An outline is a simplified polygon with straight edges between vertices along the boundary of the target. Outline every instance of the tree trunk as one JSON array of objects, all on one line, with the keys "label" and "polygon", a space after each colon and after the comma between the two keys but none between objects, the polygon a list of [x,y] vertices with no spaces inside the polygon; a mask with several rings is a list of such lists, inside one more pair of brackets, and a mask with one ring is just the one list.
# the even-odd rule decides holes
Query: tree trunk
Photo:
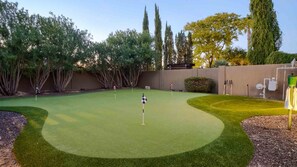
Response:
[{"label": "tree trunk", "polygon": [[34,76],[30,76],[30,82],[31,86],[35,92],[37,91],[36,88],[37,86],[40,92],[41,88],[42,89],[50,74],[50,69],[47,65],[45,68],[42,68],[42,65],[40,65],[37,70]]},{"label": "tree trunk", "polygon": [[18,87],[21,76],[20,64],[18,61],[15,66],[12,65],[10,70],[6,70],[0,71],[0,93],[5,96],[11,96],[16,94],[17,92]]},{"label": "tree trunk", "polygon": [[60,92],[64,92],[67,86],[71,80],[73,76],[73,70],[66,70],[68,71],[61,69],[63,68],[59,68],[54,71],[53,71],[52,75],[53,73],[53,78],[56,91]]}]

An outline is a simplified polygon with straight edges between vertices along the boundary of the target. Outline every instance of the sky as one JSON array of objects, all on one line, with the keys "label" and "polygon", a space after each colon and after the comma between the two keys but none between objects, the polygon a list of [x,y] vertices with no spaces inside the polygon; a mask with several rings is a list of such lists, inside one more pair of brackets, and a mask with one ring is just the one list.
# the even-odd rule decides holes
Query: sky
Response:
[{"label": "sky", "polygon": [[[43,16],[49,16],[49,12],[53,12],[56,15],[63,15],[72,19],[72,20],[79,29],[87,30],[93,36],[93,40],[99,42],[104,41],[110,33],[120,30],[134,29],[141,33],[145,5],[148,13],[150,33],[154,34],[154,5],[157,4],[162,22],[162,31],[164,32],[166,21],[168,25],[170,25],[174,34],[176,34],[185,28],[183,27],[188,23],[197,21],[220,12],[236,13],[243,17],[250,13],[249,10],[249,4],[250,0],[161,0],[157,1],[149,0],[7,0],[10,2],[18,2],[20,8],[22,7],[28,10],[30,14],[39,14]],[[297,0],[273,0],[274,5],[274,9],[277,13],[277,17],[280,28],[283,34],[283,43],[280,49],[282,51],[290,53],[297,53]],[[239,37],[238,41],[235,41],[233,45],[235,47],[247,48],[247,43],[246,36],[244,35]],[[164,34],[163,32],[162,38],[164,38]]]}]

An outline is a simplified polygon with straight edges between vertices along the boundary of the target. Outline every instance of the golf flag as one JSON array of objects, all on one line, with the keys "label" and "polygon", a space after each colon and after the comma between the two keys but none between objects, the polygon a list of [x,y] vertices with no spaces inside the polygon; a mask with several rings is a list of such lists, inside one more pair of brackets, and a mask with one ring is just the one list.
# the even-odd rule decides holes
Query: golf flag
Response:
[{"label": "golf flag", "polygon": [[142,104],[145,104],[147,102],[147,98],[143,95],[145,94],[143,93],[141,101]]},{"label": "golf flag", "polygon": [[289,86],[286,91],[285,106],[286,109],[292,109],[293,107],[291,101],[291,91]]}]

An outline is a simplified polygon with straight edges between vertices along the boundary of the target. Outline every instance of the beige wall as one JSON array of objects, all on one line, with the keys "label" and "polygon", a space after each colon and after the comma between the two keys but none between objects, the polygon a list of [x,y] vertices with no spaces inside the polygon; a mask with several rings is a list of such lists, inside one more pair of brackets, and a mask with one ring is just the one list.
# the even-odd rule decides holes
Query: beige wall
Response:
[{"label": "beige wall", "polygon": [[[86,72],[81,72],[83,73],[75,73],[74,72],[73,77],[69,84],[66,88],[66,90],[80,90],[82,89],[87,90],[98,89],[102,87],[97,80],[96,77],[91,74]],[[30,82],[28,78],[24,77],[22,77],[19,85],[18,91],[27,92],[33,93],[34,92],[30,84]],[[52,76],[50,76],[47,81],[44,85],[42,89],[42,91],[54,91],[54,86]]]},{"label": "beige wall", "polygon": [[[269,78],[276,77],[276,69],[285,66],[284,64],[279,64],[277,65],[264,65],[242,66],[223,67],[207,69],[197,69],[177,70],[173,70],[151,71],[142,73],[139,79],[138,87],[144,88],[145,86],[149,86],[153,89],[170,90],[170,84],[173,83],[175,90],[180,90],[185,91],[184,82],[185,79],[194,76],[205,77],[213,79],[216,85],[212,92],[220,94],[224,94],[224,80],[232,80],[233,82],[231,91],[231,85],[226,85],[226,93],[228,94],[246,96],[261,97],[262,90],[256,90],[256,83],[263,83],[265,78]],[[82,89],[87,90],[98,89],[102,87],[93,75],[86,72],[81,73],[74,73],[73,77],[66,90],[78,90]],[[278,89],[275,91],[269,91],[266,89],[266,98],[283,99],[283,86],[287,89],[287,76],[292,73],[297,74],[297,68],[294,69],[286,70],[280,69],[277,78],[278,84]],[[18,91],[34,93],[30,85],[29,79],[22,77]],[[42,91],[46,90],[53,91],[54,89],[52,77],[49,77],[42,90]]]},{"label": "beige wall", "polygon": [[[276,72],[278,67],[283,67],[286,65],[280,64],[276,65],[260,65],[244,66],[224,67],[220,67],[219,74],[220,75],[219,80],[219,89],[218,93],[223,95],[224,89],[224,80],[233,80],[232,93],[234,95],[240,95],[247,96],[247,95],[255,97],[261,97],[262,90],[256,90],[256,84],[260,83],[264,84],[264,78],[269,78],[276,77]],[[285,70],[281,69],[283,70],[279,70],[277,79],[278,87],[276,91],[268,91],[266,88],[266,98],[282,99],[283,95],[283,86],[287,87],[287,75],[293,73],[297,74],[297,69]],[[226,85],[226,93],[231,95],[231,85]],[[268,81],[266,81],[266,86],[268,86]],[[284,72],[285,74],[285,83],[284,80]]]},{"label": "beige wall", "polygon": [[147,72],[143,72],[140,77],[138,85],[139,87],[144,88],[145,86],[149,86],[153,89],[169,90],[170,89],[170,85],[172,82],[173,86],[173,89],[179,91],[185,91],[184,80],[187,78],[196,76],[205,77],[213,79],[216,84],[215,88],[213,90],[214,93],[217,93],[218,87],[217,89],[218,77],[218,70],[219,69],[216,68],[212,69],[195,69],[175,70],[166,70],[158,71],[154,72],[154,71]]},{"label": "beige wall", "polygon": [[[144,86],[150,86],[155,89],[169,90],[170,83],[174,83],[174,90],[185,90],[184,83],[184,79],[194,76],[205,77],[213,79],[215,81],[216,85],[212,93],[224,94],[224,80],[232,80],[233,84],[226,85],[225,93],[228,94],[244,96],[263,97],[260,93],[263,93],[263,90],[257,90],[255,85],[259,83],[264,84],[264,78],[269,78],[276,77],[276,73],[277,69],[285,66],[289,67],[291,65],[279,64],[273,65],[262,65],[240,66],[234,66],[228,67],[222,66],[218,68],[204,69],[175,70],[166,70],[155,72],[145,72],[141,75],[138,86],[144,88]],[[297,68],[285,70],[283,69],[278,70],[278,75],[277,79],[278,87],[276,91],[268,91],[266,88],[266,98],[281,99],[283,98],[283,86],[287,89],[287,76],[292,73],[297,76]],[[268,80],[265,85],[268,86]]]}]

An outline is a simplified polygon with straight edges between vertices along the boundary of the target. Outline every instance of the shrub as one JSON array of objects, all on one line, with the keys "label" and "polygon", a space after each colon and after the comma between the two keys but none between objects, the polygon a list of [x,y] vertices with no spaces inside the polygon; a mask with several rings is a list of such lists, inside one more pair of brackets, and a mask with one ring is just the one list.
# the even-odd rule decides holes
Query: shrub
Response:
[{"label": "shrub", "polygon": [[212,89],[214,85],[214,81],[208,78],[202,77],[191,77],[186,79],[185,80],[185,87],[186,91],[191,92],[202,92],[206,93],[211,92]]},{"label": "shrub", "polygon": [[268,64],[279,64],[290,63],[294,58],[297,59],[297,54],[291,54],[279,51],[275,51],[273,52],[266,58],[265,63]]}]

